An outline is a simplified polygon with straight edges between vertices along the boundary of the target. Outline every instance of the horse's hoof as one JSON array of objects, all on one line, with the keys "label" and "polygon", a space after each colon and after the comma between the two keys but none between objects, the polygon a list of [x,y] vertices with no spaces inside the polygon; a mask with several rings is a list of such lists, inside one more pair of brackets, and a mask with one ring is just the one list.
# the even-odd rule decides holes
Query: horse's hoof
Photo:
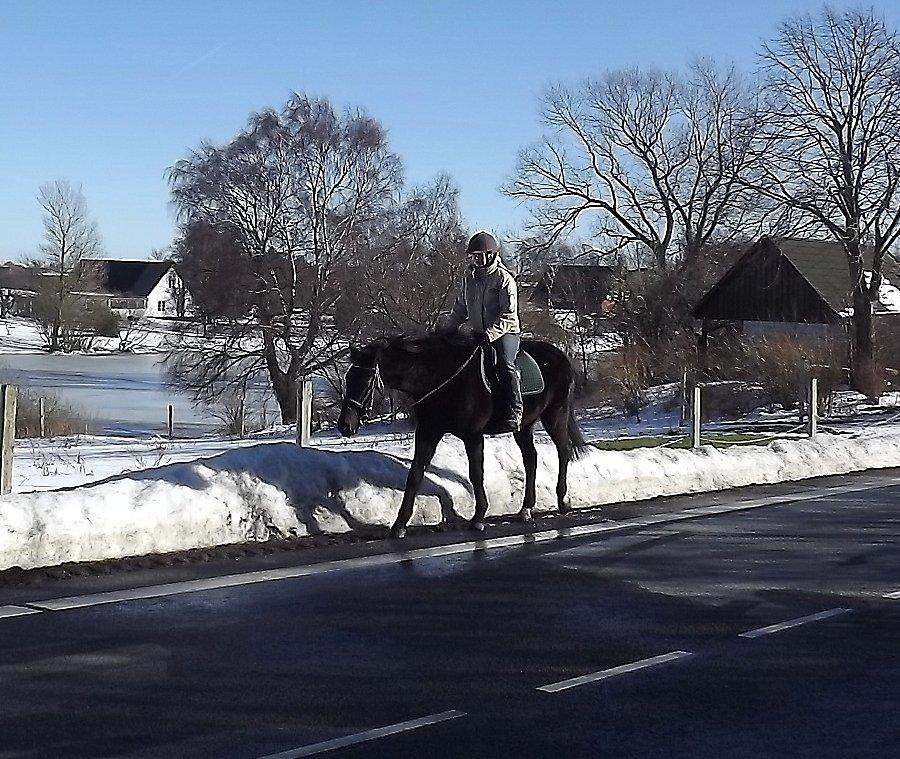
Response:
[{"label": "horse's hoof", "polygon": [[572,508],[569,501],[567,500],[558,504],[558,510],[560,514],[566,514],[571,512]]},{"label": "horse's hoof", "polygon": [[406,535],[406,527],[393,527],[390,531],[390,537],[397,539],[403,539]]},{"label": "horse's hoof", "polygon": [[523,508],[519,513],[519,518],[521,522],[528,523],[533,521],[532,510],[527,508]]},{"label": "horse's hoof", "polygon": [[486,528],[485,522],[480,521],[471,521],[471,530],[478,532],[484,532]]}]

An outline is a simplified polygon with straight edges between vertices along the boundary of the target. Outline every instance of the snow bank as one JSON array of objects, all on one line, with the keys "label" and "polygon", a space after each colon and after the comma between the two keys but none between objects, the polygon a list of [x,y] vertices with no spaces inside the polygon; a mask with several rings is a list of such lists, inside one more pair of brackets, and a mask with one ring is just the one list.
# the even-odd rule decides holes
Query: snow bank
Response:
[{"label": "snow bank", "polygon": [[[408,439],[381,440],[375,450],[301,449],[288,442],[267,443],[231,450],[215,456],[114,477],[91,486],[8,496],[0,499],[0,568],[45,566],[67,561],[85,561],[322,532],[341,532],[365,525],[390,525],[399,506],[411,452]],[[843,436],[822,434],[813,440],[780,440],[767,445],[717,449],[707,446],[696,451],[661,448],[614,452],[592,450],[569,469],[571,505],[578,507],[788,480],[900,465],[900,428],[886,425],[874,431]],[[440,446],[417,501],[412,524],[428,524],[472,514],[473,506],[463,445],[448,437]],[[524,479],[519,453],[511,437],[491,439],[486,444],[486,485],[492,515],[518,511]],[[555,509],[555,448],[539,442],[538,509]]]}]

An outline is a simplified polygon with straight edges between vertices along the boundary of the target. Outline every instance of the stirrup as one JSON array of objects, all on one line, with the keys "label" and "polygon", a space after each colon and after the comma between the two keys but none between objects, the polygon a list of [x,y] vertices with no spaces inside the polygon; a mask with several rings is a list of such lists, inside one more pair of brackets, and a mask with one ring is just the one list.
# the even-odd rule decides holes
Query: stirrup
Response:
[{"label": "stirrup", "polygon": [[497,428],[498,432],[503,433],[515,433],[520,431],[522,424],[515,419],[505,419]]}]

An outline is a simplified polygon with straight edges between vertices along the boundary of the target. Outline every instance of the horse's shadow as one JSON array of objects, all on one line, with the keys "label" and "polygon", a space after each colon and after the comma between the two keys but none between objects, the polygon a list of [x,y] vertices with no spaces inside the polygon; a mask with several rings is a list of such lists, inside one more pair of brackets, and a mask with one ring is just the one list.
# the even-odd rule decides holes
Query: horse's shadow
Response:
[{"label": "horse's shadow", "polygon": [[[243,474],[276,488],[285,494],[297,517],[311,535],[326,532],[312,513],[320,506],[344,521],[350,529],[361,533],[386,531],[387,527],[361,520],[348,509],[339,495],[363,485],[395,491],[397,510],[403,493],[410,463],[399,456],[368,450],[331,451],[312,448],[300,448],[290,443],[264,443],[257,445],[234,449],[211,457],[115,475],[94,483],[92,487],[127,479],[145,482],[161,481],[199,491],[208,490],[211,478],[205,470]],[[439,501],[442,523],[460,523],[465,519],[454,507],[453,495],[440,479],[455,482],[464,487],[471,497],[472,489],[469,480],[458,472],[444,467],[430,466],[419,492],[421,496],[435,496]]]}]

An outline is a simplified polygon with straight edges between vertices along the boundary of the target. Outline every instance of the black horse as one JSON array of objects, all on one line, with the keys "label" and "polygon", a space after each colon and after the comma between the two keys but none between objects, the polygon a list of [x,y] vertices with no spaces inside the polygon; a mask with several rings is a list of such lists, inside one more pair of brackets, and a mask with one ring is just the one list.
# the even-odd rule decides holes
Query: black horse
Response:
[{"label": "black horse", "polygon": [[[351,366],[347,373],[343,403],[337,427],[344,436],[354,435],[370,410],[379,376],[384,386],[411,396],[416,423],[414,456],[408,476],[400,510],[391,530],[393,537],[403,537],[421,481],[442,437],[449,433],[463,440],[469,461],[469,476],[474,489],[475,509],[471,524],[474,529],[482,531],[488,504],[483,481],[484,436],[496,428],[493,397],[484,386],[480,366],[482,348],[474,339],[460,335],[422,337],[403,336],[373,342],[363,348],[351,350]],[[533,428],[539,418],[556,446],[559,460],[559,473],[556,491],[558,509],[562,514],[568,510],[567,494],[567,465],[587,446],[573,414],[574,369],[565,354],[550,343],[523,339],[521,347],[535,359],[544,377],[544,392],[525,396],[522,426],[515,439],[522,452],[526,477],[524,497],[519,516],[528,522],[535,502],[535,484],[537,454],[533,439]]]}]

